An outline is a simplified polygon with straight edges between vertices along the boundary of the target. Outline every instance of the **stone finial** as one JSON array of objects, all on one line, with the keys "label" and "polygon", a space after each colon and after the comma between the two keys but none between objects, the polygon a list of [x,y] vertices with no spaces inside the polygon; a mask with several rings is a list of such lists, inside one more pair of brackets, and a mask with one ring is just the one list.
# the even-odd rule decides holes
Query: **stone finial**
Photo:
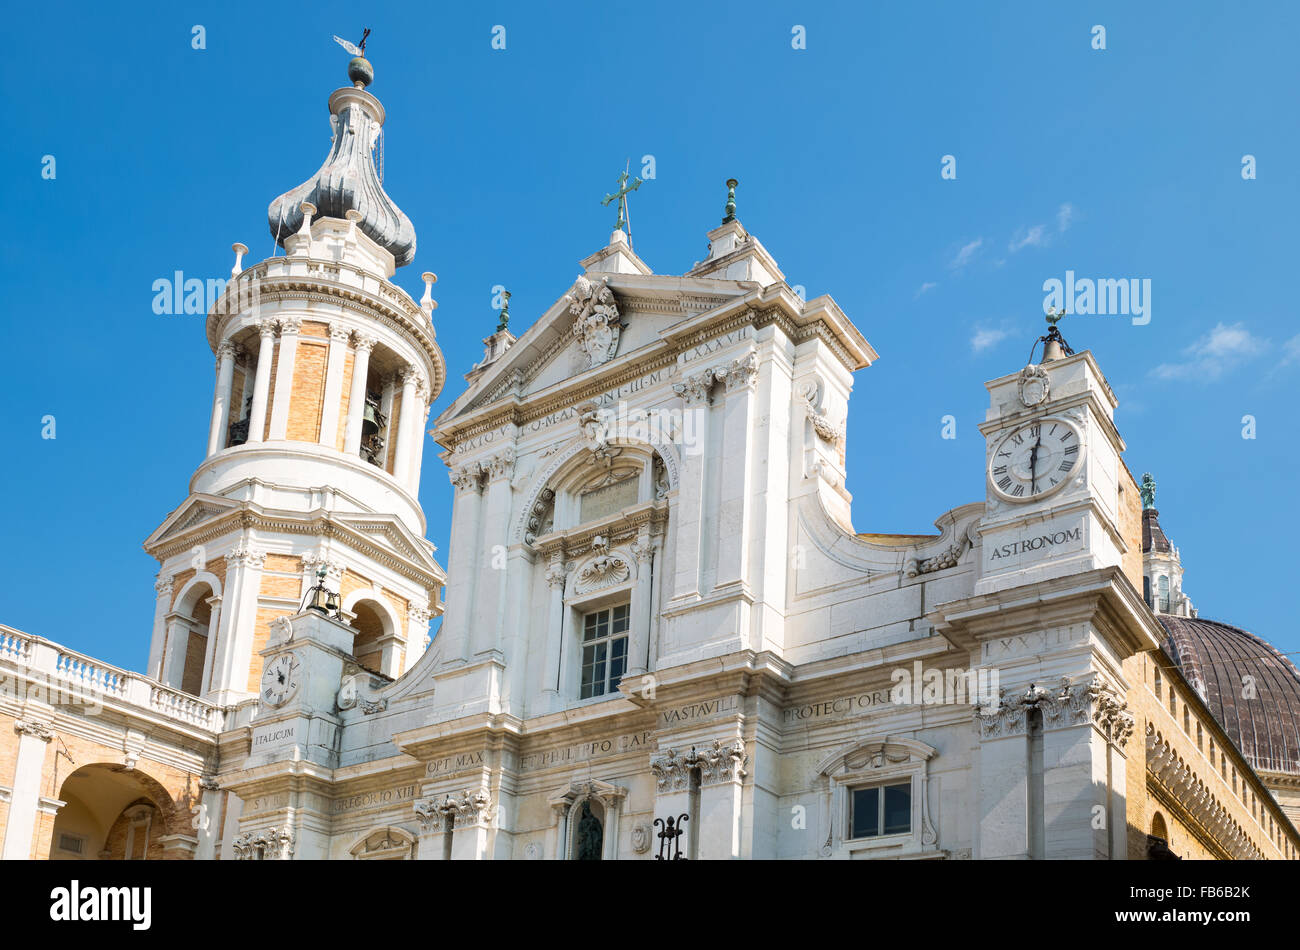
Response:
[{"label": "stone finial", "polygon": [[737,180],[733,178],[729,178],[726,183],[728,190],[727,200],[724,211],[723,225],[737,220],[736,215],[736,211],[735,190],[738,184]]},{"label": "stone finial", "polygon": [[429,315],[437,308],[437,304],[431,296],[432,286],[437,280],[436,274],[429,272],[425,272],[420,276],[425,285],[425,291],[420,303],[421,308]]},{"label": "stone finial", "polygon": [[237,242],[232,245],[232,249],[236,255],[236,259],[231,271],[231,277],[235,279],[242,271],[242,260],[244,256],[249,250],[247,246],[241,243]]}]

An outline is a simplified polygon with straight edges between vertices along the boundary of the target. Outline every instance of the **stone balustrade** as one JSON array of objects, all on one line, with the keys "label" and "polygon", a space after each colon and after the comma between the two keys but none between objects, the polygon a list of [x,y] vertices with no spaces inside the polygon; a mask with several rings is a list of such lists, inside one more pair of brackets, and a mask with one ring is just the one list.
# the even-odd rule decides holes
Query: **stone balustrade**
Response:
[{"label": "stone balustrade", "polygon": [[5,678],[12,684],[26,680],[25,696],[42,695],[54,705],[91,707],[106,705],[138,709],[146,718],[161,719],[214,733],[224,729],[226,711],[223,707],[165,685],[141,674],[119,669],[46,640],[0,624],[0,676],[7,668],[17,675]]}]

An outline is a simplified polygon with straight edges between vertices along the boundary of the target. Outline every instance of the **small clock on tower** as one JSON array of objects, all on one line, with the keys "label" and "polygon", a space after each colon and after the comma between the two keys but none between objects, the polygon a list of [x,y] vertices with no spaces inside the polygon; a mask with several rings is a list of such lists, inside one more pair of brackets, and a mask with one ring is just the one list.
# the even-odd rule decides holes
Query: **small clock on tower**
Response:
[{"label": "small clock on tower", "polygon": [[1015,503],[1043,497],[1060,489],[1072,475],[1080,460],[1081,438],[1075,426],[1063,419],[1049,417],[1026,424],[1012,430],[997,443],[988,463],[988,474],[991,490],[1002,500]]},{"label": "small clock on tower", "polygon": [[270,707],[281,707],[296,694],[300,685],[300,660],[294,652],[287,652],[277,656],[269,662],[263,673],[261,683],[261,699]]}]

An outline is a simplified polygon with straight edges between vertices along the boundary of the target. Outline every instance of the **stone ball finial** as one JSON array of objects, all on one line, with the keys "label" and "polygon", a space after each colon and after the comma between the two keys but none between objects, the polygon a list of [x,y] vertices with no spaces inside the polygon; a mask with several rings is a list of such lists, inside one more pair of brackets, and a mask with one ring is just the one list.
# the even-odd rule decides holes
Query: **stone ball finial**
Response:
[{"label": "stone ball finial", "polygon": [[348,76],[356,88],[363,89],[374,82],[374,72],[372,64],[362,56],[357,56],[350,61],[348,67]]}]

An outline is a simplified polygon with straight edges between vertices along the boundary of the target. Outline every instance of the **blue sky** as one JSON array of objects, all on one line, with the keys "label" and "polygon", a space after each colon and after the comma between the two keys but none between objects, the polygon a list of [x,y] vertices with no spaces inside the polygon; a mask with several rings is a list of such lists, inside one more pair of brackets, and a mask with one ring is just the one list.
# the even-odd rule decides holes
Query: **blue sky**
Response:
[{"label": "blue sky", "polygon": [[[737,177],[739,216],[809,297],[830,292],[882,357],[857,377],[848,428],[849,485],[857,531],[923,532],[944,509],[983,497],[983,381],[1020,369],[1042,327],[1043,281],[1066,276],[1151,280],[1151,323],[1140,327],[1124,316],[1070,316],[1061,327],[1076,349],[1091,348],[1122,403],[1116,416],[1132,471],[1156,474],[1163,526],[1184,554],[1185,588],[1204,615],[1241,624],[1289,651],[1300,650],[1289,602],[1292,542],[1300,526],[1295,493],[1300,337],[1290,296],[1297,240],[1297,9],[1271,5],[1121,4],[426,4],[267,4],[225,3],[110,10],[98,4],[27,4],[9,10],[4,72],[8,128],[0,163],[5,215],[0,281],[7,359],[0,390],[5,542],[0,548],[0,620],[134,669],[145,663],[155,595],[142,541],[182,499],[204,452],[214,372],[200,317],[154,315],[152,281],[163,276],[225,276],[234,240],[267,257],[266,204],[313,173],[328,150],[327,95],[345,82],[346,56],[329,38],[370,29],[375,93],[387,107],[386,189],[415,222],[420,251],[396,280],[418,299],[421,270],[437,272],[435,327],[452,376],[433,413],[447,406],[494,325],[492,286],[511,288],[512,329],[519,333],[569,287],[581,259],[605,244],[614,216],[598,204],[627,160],[654,155],[656,176],[631,197],[634,246],[656,273],[682,273],[705,254],[705,232],[720,221],[727,177]],[[420,495],[445,564],[452,488],[430,445]],[[1255,155],[1257,179],[1242,180],[1243,155]],[[940,177],[943,155],[956,157],[956,180]],[[957,418],[957,439],[940,438],[946,414]],[[56,439],[41,439],[43,416],[56,416]],[[1106,50],[1092,49],[1093,25],[1106,27]],[[505,26],[506,49],[491,48],[493,26]],[[44,155],[55,156],[56,178],[41,178]],[[1255,417],[1256,439],[1242,439],[1244,415]],[[204,26],[206,49],[192,49],[193,26]],[[805,27],[806,49],[791,48],[794,26]]]}]

